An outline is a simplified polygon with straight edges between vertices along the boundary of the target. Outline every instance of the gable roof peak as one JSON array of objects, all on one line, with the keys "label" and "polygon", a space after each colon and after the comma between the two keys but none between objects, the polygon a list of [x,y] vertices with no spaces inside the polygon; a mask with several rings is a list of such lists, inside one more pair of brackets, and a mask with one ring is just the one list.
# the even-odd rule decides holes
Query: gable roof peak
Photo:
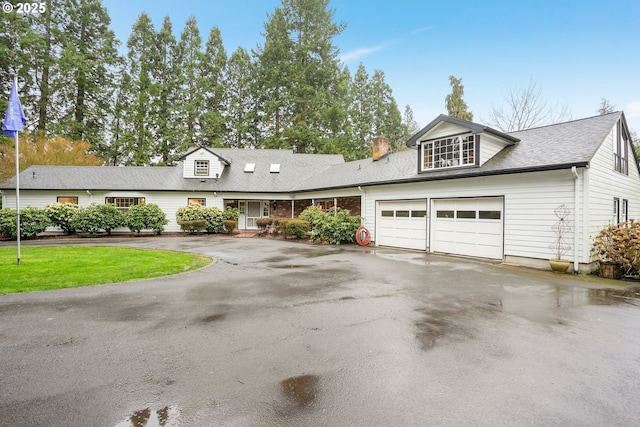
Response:
[{"label": "gable roof peak", "polygon": [[486,133],[491,134],[506,141],[511,144],[519,142],[519,139],[508,134],[484,125],[457,118],[445,114],[441,114],[428,124],[411,138],[407,141],[406,145],[409,147],[414,147],[422,136],[442,123],[448,123],[468,128],[474,134]]}]

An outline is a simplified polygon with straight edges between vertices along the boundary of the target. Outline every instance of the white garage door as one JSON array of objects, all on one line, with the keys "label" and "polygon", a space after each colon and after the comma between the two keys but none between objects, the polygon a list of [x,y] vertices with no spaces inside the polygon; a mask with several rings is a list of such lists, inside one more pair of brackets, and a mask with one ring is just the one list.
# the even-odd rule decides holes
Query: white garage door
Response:
[{"label": "white garage door", "polygon": [[378,245],[422,250],[426,250],[427,234],[427,220],[426,199],[421,200],[387,201],[382,201],[378,202],[376,241]]},{"label": "white garage door", "polygon": [[433,204],[431,246],[432,252],[439,252],[472,256],[499,259],[503,259],[503,198],[494,197],[494,198],[460,199],[435,200]]}]

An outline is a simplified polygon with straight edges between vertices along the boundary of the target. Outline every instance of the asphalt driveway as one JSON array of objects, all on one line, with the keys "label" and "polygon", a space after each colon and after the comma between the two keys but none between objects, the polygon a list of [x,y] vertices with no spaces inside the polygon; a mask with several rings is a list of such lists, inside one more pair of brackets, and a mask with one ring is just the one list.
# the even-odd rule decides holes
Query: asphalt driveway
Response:
[{"label": "asphalt driveway", "polygon": [[0,296],[0,426],[353,426],[498,425],[627,426],[640,424],[640,289],[588,277],[563,276],[484,262],[387,249],[306,245],[294,242],[202,236],[60,241],[55,244],[99,244],[162,248],[211,254],[218,261],[199,271],[166,278],[78,289]]}]

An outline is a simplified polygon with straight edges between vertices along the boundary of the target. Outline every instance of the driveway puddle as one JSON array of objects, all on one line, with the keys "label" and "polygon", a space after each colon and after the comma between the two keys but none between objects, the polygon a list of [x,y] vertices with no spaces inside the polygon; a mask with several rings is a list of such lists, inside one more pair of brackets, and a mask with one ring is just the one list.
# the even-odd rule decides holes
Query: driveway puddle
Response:
[{"label": "driveway puddle", "polygon": [[319,378],[314,375],[306,375],[302,376],[294,377],[281,381],[281,387],[284,394],[293,402],[298,406],[304,407],[309,406],[314,402],[318,393],[318,384]]},{"label": "driveway puddle", "polygon": [[224,319],[226,316],[226,314],[220,313],[219,314],[215,314],[202,318],[202,322],[205,323],[209,323],[224,320]]},{"label": "driveway puddle", "polygon": [[181,409],[175,406],[166,406],[157,410],[151,410],[149,407],[136,412],[130,416],[124,421],[114,426],[115,427],[176,427],[180,426]]},{"label": "driveway puddle", "polygon": [[438,340],[446,336],[455,339],[469,336],[469,333],[462,328],[455,320],[458,317],[465,314],[465,310],[460,308],[452,308],[451,310],[441,309],[427,309],[417,310],[424,316],[414,323],[416,330],[415,336],[420,345],[422,350],[426,351],[434,347]]}]

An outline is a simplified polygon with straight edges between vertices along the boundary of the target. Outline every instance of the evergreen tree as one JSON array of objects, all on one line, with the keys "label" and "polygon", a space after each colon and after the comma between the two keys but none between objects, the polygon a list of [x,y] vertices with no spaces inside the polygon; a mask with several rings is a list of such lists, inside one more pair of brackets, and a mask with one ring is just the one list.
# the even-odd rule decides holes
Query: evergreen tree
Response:
[{"label": "evergreen tree", "polygon": [[122,116],[123,131],[120,138],[122,143],[121,148],[127,153],[123,156],[128,159],[126,164],[143,165],[150,165],[155,154],[154,147],[153,121],[149,106],[152,102],[156,88],[153,77],[154,65],[158,63],[157,54],[156,34],[148,14],[142,13],[134,24],[128,41],[127,70],[123,73],[122,84],[122,89],[127,93],[127,97],[122,97]]},{"label": "evergreen tree", "polygon": [[153,72],[156,89],[154,93],[152,108],[153,132],[155,137],[156,151],[160,157],[160,162],[165,165],[171,164],[178,152],[179,135],[176,130],[176,123],[179,119],[176,109],[180,100],[178,96],[178,80],[177,76],[180,72],[176,59],[177,49],[177,44],[172,32],[172,26],[169,16],[164,18],[163,24],[156,37],[157,59]]},{"label": "evergreen tree", "polygon": [[68,136],[74,140],[85,140],[94,143],[103,139],[108,113],[111,107],[110,101],[113,95],[115,78],[114,71],[121,61],[117,51],[118,42],[114,34],[108,27],[111,19],[99,0],[65,0],[65,7],[69,17],[64,26],[64,31],[61,37],[62,47],[59,62],[60,71],[56,80],[58,91],[57,99],[61,102],[62,117],[56,129],[57,133]]},{"label": "evergreen tree", "polygon": [[402,139],[405,143],[407,141],[420,130],[416,121],[415,121],[413,112],[409,105],[406,105],[405,108],[402,121],[403,133]]},{"label": "evergreen tree", "polygon": [[451,75],[449,78],[452,92],[446,96],[445,105],[449,116],[469,121],[473,121],[473,114],[469,111],[466,103],[463,99],[464,91],[464,87],[462,84],[462,79],[458,79]]},{"label": "evergreen tree", "polygon": [[181,100],[179,112],[181,128],[179,137],[182,145],[187,147],[191,144],[197,144],[201,142],[200,133],[200,117],[204,108],[204,96],[200,89],[202,65],[203,61],[202,42],[195,17],[190,17],[185,25],[178,44],[177,62],[180,73],[176,75],[180,84],[179,95]]},{"label": "evergreen tree", "polygon": [[350,115],[353,126],[353,136],[354,142],[351,148],[351,158],[357,159],[367,157],[369,153],[369,146],[372,140],[375,136],[373,127],[374,119],[374,101],[372,89],[367,71],[363,64],[360,64],[354,76],[351,88],[351,98]]},{"label": "evergreen tree", "polygon": [[601,101],[600,105],[597,111],[598,111],[599,115],[603,115],[611,113],[615,111],[615,106],[612,105],[608,99],[602,98]]},{"label": "evergreen tree", "polygon": [[200,90],[203,95],[204,110],[200,118],[201,127],[200,144],[210,146],[221,146],[225,134],[227,130],[225,109],[226,87],[225,77],[227,62],[227,55],[224,48],[220,31],[217,27],[213,27],[209,33],[209,37],[205,46],[204,57],[201,66]]},{"label": "evergreen tree", "polygon": [[247,51],[243,48],[238,48],[230,57],[227,68],[227,110],[229,131],[225,135],[223,143],[224,147],[239,148],[253,148],[257,146],[258,133],[255,125],[256,121],[256,110],[257,100],[253,91],[253,80],[255,68]]},{"label": "evergreen tree", "polygon": [[374,74],[371,81],[371,89],[373,108],[373,132],[374,136],[386,136],[390,141],[391,145],[395,150],[402,143],[401,139],[403,134],[401,127],[402,121],[401,114],[392,93],[390,86],[384,81],[384,72],[380,70],[374,70]]},{"label": "evergreen tree", "polygon": [[[277,123],[291,123],[285,128],[275,125],[274,136],[281,128],[283,138],[287,146],[296,148],[298,152],[320,152],[327,136],[322,131],[328,127],[328,113],[333,106],[332,87],[337,84],[340,71],[339,63],[337,59],[338,50],[333,44],[332,39],[341,33],[344,27],[333,22],[333,10],[327,9],[329,0],[282,0],[282,6],[278,7],[265,26],[266,32],[265,36],[271,45],[265,53],[266,46],[258,51],[259,62],[265,56],[265,65],[280,63],[281,69],[266,74],[276,76],[282,71],[286,72],[285,85],[275,87],[271,81],[269,88],[273,91],[267,99],[275,99],[274,94],[290,103],[290,111],[285,111],[278,105],[270,105],[270,115],[275,115],[276,110],[288,115]],[[277,62],[268,56],[272,55],[283,60]]]}]

